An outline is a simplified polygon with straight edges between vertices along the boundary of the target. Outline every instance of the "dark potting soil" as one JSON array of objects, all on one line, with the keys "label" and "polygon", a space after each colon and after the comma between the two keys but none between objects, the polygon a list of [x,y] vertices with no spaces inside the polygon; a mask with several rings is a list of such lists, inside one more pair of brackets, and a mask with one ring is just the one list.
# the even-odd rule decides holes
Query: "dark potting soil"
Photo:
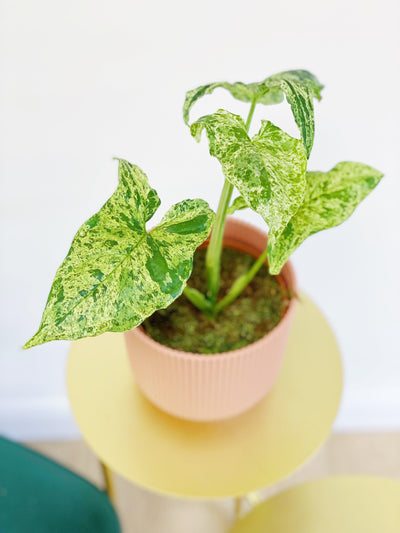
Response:
[{"label": "dark potting soil", "polygon": [[[143,322],[143,326],[147,334],[159,343],[175,349],[202,354],[219,353],[241,348],[263,337],[277,325],[289,305],[290,297],[287,289],[278,282],[278,277],[269,275],[267,267],[263,265],[250,283],[235,301],[222,310],[216,319],[209,319],[182,295],[166,309],[157,311]],[[253,256],[226,247],[222,253],[221,268],[221,285],[219,300],[227,293],[235,280],[249,270],[255,260]],[[188,284],[204,293],[206,289],[205,276],[205,249],[198,249],[195,254],[193,271]]]}]

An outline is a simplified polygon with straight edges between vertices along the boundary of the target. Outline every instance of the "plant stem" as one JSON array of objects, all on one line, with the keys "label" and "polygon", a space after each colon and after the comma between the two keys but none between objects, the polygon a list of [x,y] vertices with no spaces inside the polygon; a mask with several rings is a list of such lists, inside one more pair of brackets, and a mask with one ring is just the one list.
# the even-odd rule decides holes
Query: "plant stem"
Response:
[{"label": "plant stem", "polygon": [[213,313],[211,302],[205,297],[203,293],[187,285],[184,289],[183,293],[190,302],[196,307],[203,312],[206,316],[211,317]]},{"label": "plant stem", "polygon": [[225,180],[218,207],[216,217],[209,244],[207,248],[206,257],[207,298],[211,301],[212,304],[215,304],[220,286],[220,269],[222,249],[222,244],[226,218],[226,214],[228,209],[234,186],[225,179]]},{"label": "plant stem", "polygon": [[[220,277],[221,259],[223,244],[223,239],[226,217],[234,186],[225,179],[223,188],[217,210],[215,222],[212,232],[206,255],[206,269],[207,291],[206,295],[213,307],[215,306],[220,286]],[[252,102],[246,122],[246,130],[248,133],[256,104],[255,98]]]},{"label": "plant stem", "polygon": [[245,274],[236,279],[232,286],[230,290],[221,301],[216,304],[213,311],[213,317],[217,316],[221,311],[223,309],[237,298],[243,290],[252,280],[258,271],[265,262],[267,255],[267,247],[263,252],[257,259],[252,266],[249,271]]},{"label": "plant stem", "polygon": [[257,102],[255,98],[252,102],[249,112],[246,122],[246,130],[248,133],[250,126],[252,120],[256,105]]}]

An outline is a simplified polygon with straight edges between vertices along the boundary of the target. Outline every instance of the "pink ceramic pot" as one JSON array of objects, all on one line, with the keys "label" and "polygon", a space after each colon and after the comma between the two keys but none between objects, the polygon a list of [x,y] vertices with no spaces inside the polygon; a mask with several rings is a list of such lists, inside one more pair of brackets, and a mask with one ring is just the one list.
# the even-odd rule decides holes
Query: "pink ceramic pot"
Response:
[{"label": "pink ceramic pot", "polygon": [[[214,421],[229,418],[244,412],[261,400],[272,387],[278,376],[284,356],[296,300],[292,298],[289,307],[279,323],[271,332],[254,343],[234,351],[217,354],[203,355],[180,351],[167,347],[153,340],[139,327],[125,333],[129,358],[137,384],[147,398],[154,404],[171,415],[194,421]],[[265,249],[268,235],[259,229],[236,219],[227,218],[223,245],[257,256]],[[280,280],[292,291],[297,292],[296,278],[292,266],[289,261],[282,269]]]}]

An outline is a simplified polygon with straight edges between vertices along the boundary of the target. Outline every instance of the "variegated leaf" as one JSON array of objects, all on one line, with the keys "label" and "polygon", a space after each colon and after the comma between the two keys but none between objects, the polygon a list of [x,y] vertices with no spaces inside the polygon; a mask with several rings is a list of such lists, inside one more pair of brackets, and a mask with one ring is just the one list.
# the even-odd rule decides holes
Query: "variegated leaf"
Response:
[{"label": "variegated leaf", "polygon": [[375,187],[382,177],[382,173],[369,166],[361,163],[347,162],[341,162],[328,172],[306,172],[307,186],[303,205],[297,211],[276,241],[269,239],[268,248],[268,254],[269,266],[271,274],[278,274],[289,257],[306,238],[322,230],[337,226],[346,220],[360,203]]},{"label": "variegated leaf", "polygon": [[187,92],[183,110],[184,120],[188,125],[190,111],[195,102],[205,95],[211,94],[217,88],[223,88],[227,90],[236,98],[243,101],[267,104],[273,104],[280,103],[285,95],[291,107],[295,121],[298,126],[309,158],[312,148],[314,136],[314,119],[313,98],[321,99],[321,91],[323,86],[314,75],[305,70],[291,70],[271,76],[262,81],[249,84],[238,82],[232,84],[225,82],[221,82],[204,85]]},{"label": "variegated leaf", "polygon": [[270,231],[277,235],[281,232],[302,203],[306,184],[305,176],[307,161],[303,142],[290,136],[268,121],[263,121],[260,131],[250,140],[242,119],[238,116],[224,110],[220,110],[213,114],[202,117],[191,126],[192,135],[199,140],[204,127],[209,139],[210,153],[220,161],[226,179],[238,189],[246,204],[262,216],[269,226]]},{"label": "variegated leaf", "polygon": [[314,111],[313,98],[321,99],[321,91],[323,87],[315,76],[304,70],[295,70],[293,71],[288,71],[272,76],[264,81],[265,85],[271,88],[275,88],[280,87],[286,95],[287,100],[291,107],[295,121],[300,131],[307,153],[307,157],[309,157],[313,146],[315,126],[314,123]]},{"label": "variegated leaf", "polygon": [[160,203],[156,191],[149,186],[146,175],[137,167],[121,159],[119,165],[119,185],[105,205],[78,230],[67,256],[57,272],[48,299],[39,330],[25,346],[27,348],[56,339],[76,339],[88,336],[95,336],[108,331],[124,331],[135,327],[156,310],[167,306],[181,294],[192,271],[193,255],[196,249],[207,237],[210,231],[214,215],[204,200],[185,200],[173,206],[167,213],[157,227],[147,233],[145,224],[154,214]]},{"label": "variegated leaf", "polygon": [[223,88],[229,91],[233,97],[241,101],[250,102],[255,101],[266,105],[271,104],[276,104],[282,102],[284,96],[279,86],[271,87],[265,85],[264,82],[245,84],[241,82],[237,82],[232,84],[227,82],[217,82],[198,87],[187,92],[183,108],[183,116],[186,124],[189,124],[189,114],[191,109],[197,100],[206,95],[211,94],[216,88]]}]

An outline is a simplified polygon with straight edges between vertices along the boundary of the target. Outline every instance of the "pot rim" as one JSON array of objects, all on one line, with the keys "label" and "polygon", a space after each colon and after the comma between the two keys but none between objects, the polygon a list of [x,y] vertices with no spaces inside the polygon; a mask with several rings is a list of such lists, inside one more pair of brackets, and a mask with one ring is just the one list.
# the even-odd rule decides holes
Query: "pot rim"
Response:
[{"label": "pot rim", "polygon": [[[256,341],[245,346],[231,351],[207,354],[202,354],[180,350],[166,346],[156,341],[146,334],[143,327],[140,325],[125,333],[133,333],[139,336],[141,340],[157,351],[162,351],[172,357],[179,358],[185,357],[194,361],[204,361],[217,358],[225,359],[234,358],[245,356],[247,352],[252,351],[254,347],[260,346],[275,336],[278,336],[285,323],[292,318],[297,300],[297,280],[292,262],[289,259],[282,268],[280,275],[284,278],[285,281],[294,292],[294,296],[291,297],[289,305],[283,316],[275,327],[268,333]],[[261,229],[241,220],[228,217],[231,223],[237,223],[248,228],[248,230],[253,231],[262,232]],[[244,240],[240,241],[244,244]]]}]

